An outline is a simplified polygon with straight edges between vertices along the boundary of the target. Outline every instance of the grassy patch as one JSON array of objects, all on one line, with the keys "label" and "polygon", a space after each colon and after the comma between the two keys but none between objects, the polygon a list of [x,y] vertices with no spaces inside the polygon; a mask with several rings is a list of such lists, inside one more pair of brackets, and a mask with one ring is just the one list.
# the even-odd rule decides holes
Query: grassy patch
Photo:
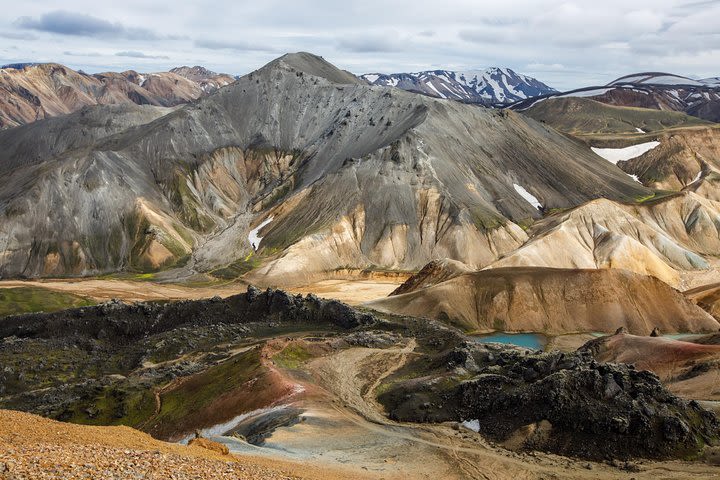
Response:
[{"label": "grassy patch", "polygon": [[69,308],[94,305],[96,303],[91,300],[83,297],[68,293],[54,291],[40,287],[17,287],[15,288],[0,289],[0,317],[15,314],[37,312],[48,312],[57,311]]},{"label": "grassy patch", "polygon": [[308,351],[306,347],[300,344],[293,343],[284,348],[282,351],[273,356],[273,359],[276,364],[282,368],[289,369],[297,369],[304,363],[312,357],[312,354]]}]

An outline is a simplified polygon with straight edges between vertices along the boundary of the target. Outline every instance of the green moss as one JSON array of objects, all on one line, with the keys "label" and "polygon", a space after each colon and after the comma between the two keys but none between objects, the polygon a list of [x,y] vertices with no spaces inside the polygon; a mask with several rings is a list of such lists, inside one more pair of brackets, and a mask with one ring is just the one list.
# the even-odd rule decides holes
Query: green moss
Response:
[{"label": "green moss", "polygon": [[302,345],[293,343],[284,348],[282,351],[273,356],[273,361],[282,368],[289,369],[297,369],[304,363],[312,357],[312,354]]},{"label": "green moss", "polygon": [[183,172],[176,172],[170,185],[169,186],[168,197],[174,206],[178,216],[182,222],[198,232],[209,233],[215,225],[214,221],[211,217],[204,213],[202,206],[187,184],[187,178]]},{"label": "green moss", "polygon": [[232,263],[226,266],[212,271],[210,274],[215,277],[220,279],[229,280],[235,279],[252,270],[260,266],[261,262],[261,258],[257,256],[254,252],[250,252],[245,258],[239,259]]},{"label": "green moss", "polygon": [[62,292],[58,292],[39,287],[18,287],[14,288],[0,289],[0,317],[8,315],[43,311],[48,312],[57,311],[69,308],[94,305],[95,301],[76,295]]},{"label": "green moss", "polygon": [[502,217],[498,217],[495,213],[481,207],[473,207],[468,209],[468,213],[470,217],[471,222],[475,225],[477,229],[482,231],[491,230],[503,227],[506,223],[506,219]]},{"label": "green moss", "polygon": [[678,195],[678,192],[669,191],[661,190],[656,190],[652,194],[644,196],[640,196],[635,198],[635,202],[640,204],[649,203],[662,200]]},{"label": "green moss", "polygon": [[145,280],[149,281],[155,279],[155,273],[141,273],[133,275],[133,279],[138,280]]},{"label": "green moss", "polygon": [[122,425],[137,427],[141,425],[154,415],[155,407],[155,399],[151,389],[140,386],[110,385],[95,390],[92,394],[73,405],[72,409],[68,411],[62,416],[63,420],[73,423],[91,425]]},{"label": "green moss", "polygon": [[247,382],[260,374],[262,369],[260,362],[260,348],[255,348],[239,354],[220,364],[212,367],[199,374],[194,375],[173,389],[161,396],[161,408],[157,416],[153,417],[153,423],[169,425],[178,424],[181,420],[189,418],[194,413],[209,405],[224,394],[240,388]]}]

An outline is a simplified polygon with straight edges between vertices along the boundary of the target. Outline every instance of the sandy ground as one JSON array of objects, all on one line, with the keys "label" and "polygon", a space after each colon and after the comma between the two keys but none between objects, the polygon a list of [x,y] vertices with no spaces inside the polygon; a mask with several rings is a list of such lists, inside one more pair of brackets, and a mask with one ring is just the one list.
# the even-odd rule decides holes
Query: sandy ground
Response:
[{"label": "sandy ground", "polygon": [[546,350],[557,350],[565,352],[571,352],[575,351],[589,341],[597,338],[597,336],[589,333],[579,333],[577,334],[570,334],[555,336],[549,338]]},{"label": "sandy ground", "polygon": [[310,285],[287,289],[295,293],[313,293],[320,297],[331,298],[353,305],[359,305],[374,300],[386,297],[405,281],[401,278],[397,279],[349,280],[328,280],[315,283]]},{"label": "sandy ground", "polygon": [[[180,284],[160,283],[149,281],[139,281],[115,279],[50,279],[46,280],[0,280],[0,288],[29,287],[41,287],[91,298],[98,301],[105,301],[116,298],[126,301],[193,299],[207,298],[215,296],[225,297],[245,292],[248,284],[237,282],[204,286],[191,286]],[[389,279],[355,280],[329,280],[286,290],[293,293],[313,293],[321,297],[337,299],[352,305],[358,305],[373,300],[385,297],[403,282],[403,278]]]}]

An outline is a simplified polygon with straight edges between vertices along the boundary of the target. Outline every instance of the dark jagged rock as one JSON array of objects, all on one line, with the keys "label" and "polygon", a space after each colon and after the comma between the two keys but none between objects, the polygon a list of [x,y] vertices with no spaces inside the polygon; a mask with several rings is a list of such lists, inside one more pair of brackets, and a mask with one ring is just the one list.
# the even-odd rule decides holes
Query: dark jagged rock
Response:
[{"label": "dark jagged rock", "polygon": [[271,289],[261,292],[256,287],[250,286],[245,294],[240,294],[223,299],[218,297],[210,299],[172,302],[168,303],[143,303],[125,304],[115,299],[96,306],[71,309],[59,312],[26,314],[6,317],[0,325],[0,338],[14,337],[21,338],[62,338],[67,337],[110,338],[117,343],[133,342],[138,339],[185,326],[199,327],[215,324],[241,324],[255,322],[270,322],[308,324],[328,324],[347,329],[373,324],[376,320],[372,315],[359,312],[338,301],[320,299],[314,296],[292,296],[283,291]]},{"label": "dark jagged rock", "polygon": [[720,424],[715,415],[702,409],[696,402],[688,402],[668,393],[654,373],[636,371],[631,366],[620,364],[601,364],[593,360],[590,351],[567,354],[558,352],[529,354],[521,349],[492,350],[482,346],[465,344],[440,357],[451,369],[460,366],[474,374],[471,379],[439,382],[429,380],[432,376],[401,382],[380,397],[393,419],[404,421],[438,422],[443,421],[479,420],[480,433],[497,442],[505,442],[516,438],[524,432],[542,430],[543,434],[527,435],[521,439],[522,448],[543,450],[590,459],[626,459],[634,456],[652,458],[684,457],[695,454],[706,444],[718,441]]}]

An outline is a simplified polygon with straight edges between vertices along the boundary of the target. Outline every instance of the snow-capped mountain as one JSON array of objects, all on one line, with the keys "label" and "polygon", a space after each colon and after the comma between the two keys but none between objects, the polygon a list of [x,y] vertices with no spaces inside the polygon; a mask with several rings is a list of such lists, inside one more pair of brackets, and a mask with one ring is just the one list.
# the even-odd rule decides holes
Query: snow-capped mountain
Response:
[{"label": "snow-capped mountain", "polygon": [[384,74],[376,73],[361,75],[363,79],[374,85],[397,87],[405,90],[419,92],[431,96],[473,103],[480,103],[488,105],[507,104],[537,96],[556,92],[557,91],[534,78],[517,73],[508,68],[493,67],[483,71],[458,72],[445,70],[426,71],[414,73],[406,73]]}]

